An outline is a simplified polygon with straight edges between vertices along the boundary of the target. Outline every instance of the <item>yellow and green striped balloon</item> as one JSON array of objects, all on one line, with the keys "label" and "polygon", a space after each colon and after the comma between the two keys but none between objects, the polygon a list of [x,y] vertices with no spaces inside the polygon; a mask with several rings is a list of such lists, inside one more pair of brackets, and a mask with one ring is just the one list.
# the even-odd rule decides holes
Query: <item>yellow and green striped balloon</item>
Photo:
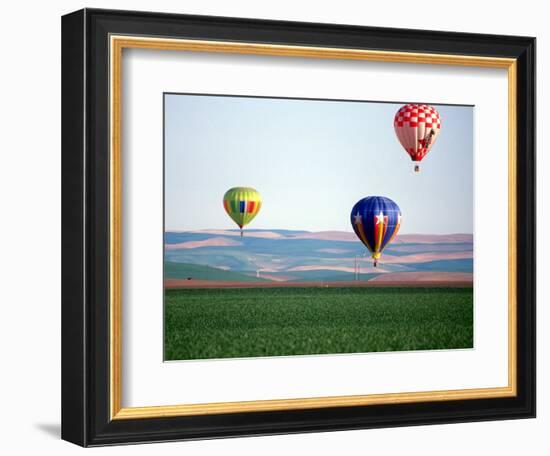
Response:
[{"label": "yellow and green striped balloon", "polygon": [[239,227],[241,230],[241,237],[243,234],[242,228],[250,223],[258,213],[261,207],[262,203],[260,194],[255,189],[248,187],[235,187],[228,190],[223,197],[223,205],[227,213],[231,218]]}]

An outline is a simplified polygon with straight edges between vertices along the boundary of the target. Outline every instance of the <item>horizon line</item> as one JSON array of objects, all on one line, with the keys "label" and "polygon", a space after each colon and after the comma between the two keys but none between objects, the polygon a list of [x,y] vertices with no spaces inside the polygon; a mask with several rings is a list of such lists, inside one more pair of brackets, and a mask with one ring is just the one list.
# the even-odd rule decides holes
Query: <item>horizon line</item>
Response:
[{"label": "horizon line", "polygon": [[[339,230],[335,229],[331,230],[326,230],[314,231],[302,229],[287,229],[283,228],[261,229],[249,228],[251,229],[245,229],[244,232],[260,232],[287,231],[291,231],[313,233],[322,233],[333,232],[354,234],[354,231]],[[176,233],[193,232],[219,231],[240,232],[240,229],[236,228],[212,228],[190,229],[166,229],[165,227],[164,232],[167,233],[172,232]],[[462,232],[438,233],[425,233],[415,232],[413,233],[399,233],[395,236],[404,235],[421,235],[440,236],[463,235],[469,235],[473,236],[474,233]]]}]

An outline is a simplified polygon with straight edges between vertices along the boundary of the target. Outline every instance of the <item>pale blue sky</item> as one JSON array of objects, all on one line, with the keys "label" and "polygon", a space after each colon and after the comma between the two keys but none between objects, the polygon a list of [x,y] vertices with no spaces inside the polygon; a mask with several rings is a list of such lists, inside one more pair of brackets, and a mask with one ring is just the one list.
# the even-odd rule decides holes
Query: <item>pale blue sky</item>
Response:
[{"label": "pale blue sky", "polygon": [[230,97],[166,94],[165,99],[165,226],[167,230],[232,229],[237,227],[223,210],[222,197],[226,190],[235,186],[255,187],[262,195],[263,207],[248,229],[286,229],[316,231],[333,230],[351,231],[349,215],[354,204],[364,196],[379,195],[390,197],[400,206],[403,216],[400,233],[473,233],[473,107],[435,105],[442,119],[442,130],[430,153],[421,163],[421,173],[414,173],[412,162],[395,137],[392,118],[403,103],[385,103]]}]

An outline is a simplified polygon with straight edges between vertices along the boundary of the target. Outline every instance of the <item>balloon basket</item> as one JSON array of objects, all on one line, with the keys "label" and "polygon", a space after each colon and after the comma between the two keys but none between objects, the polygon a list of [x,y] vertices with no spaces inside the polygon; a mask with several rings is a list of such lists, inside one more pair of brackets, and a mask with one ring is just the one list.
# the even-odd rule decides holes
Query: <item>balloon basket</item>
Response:
[{"label": "balloon basket", "polygon": [[240,237],[243,237],[243,231],[241,228],[240,233]]},{"label": "balloon basket", "polygon": [[414,172],[418,173],[420,172],[420,168],[419,165],[415,165],[414,170]]},{"label": "balloon basket", "polygon": [[373,266],[376,267],[378,266],[378,260],[375,259],[373,263]]}]

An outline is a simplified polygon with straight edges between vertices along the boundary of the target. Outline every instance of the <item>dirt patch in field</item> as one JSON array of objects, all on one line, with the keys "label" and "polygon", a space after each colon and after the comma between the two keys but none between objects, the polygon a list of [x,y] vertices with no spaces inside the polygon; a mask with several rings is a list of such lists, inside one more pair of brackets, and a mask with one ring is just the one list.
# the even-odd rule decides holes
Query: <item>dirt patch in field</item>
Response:
[{"label": "dirt patch in field", "polygon": [[434,287],[457,288],[471,288],[473,284],[472,280],[390,280],[386,281],[378,280],[363,281],[309,282],[249,282],[227,281],[172,279],[165,279],[165,289],[198,288],[270,288],[293,287]]},{"label": "dirt patch in field", "polygon": [[453,272],[441,272],[419,271],[417,272],[401,272],[387,273],[373,278],[370,282],[418,282],[416,281],[425,282],[468,282],[473,283],[473,273]]}]

